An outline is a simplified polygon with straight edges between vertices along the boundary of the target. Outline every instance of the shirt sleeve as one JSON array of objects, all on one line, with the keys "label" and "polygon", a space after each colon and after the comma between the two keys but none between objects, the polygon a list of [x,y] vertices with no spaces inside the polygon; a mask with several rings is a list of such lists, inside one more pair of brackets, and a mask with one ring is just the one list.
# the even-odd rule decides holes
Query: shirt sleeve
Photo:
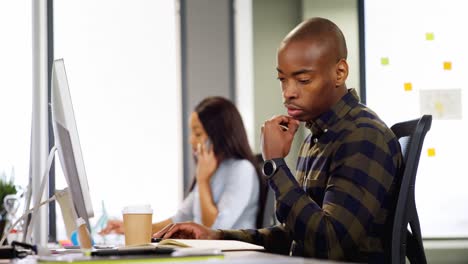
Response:
[{"label": "shirt sleeve", "polygon": [[194,201],[194,194],[195,188],[194,188],[183,201],[176,214],[171,218],[174,223],[190,221],[193,221],[194,217],[193,213]]},{"label": "shirt sleeve", "polygon": [[229,230],[222,230],[223,234],[223,239],[230,240],[237,240],[259,245],[264,247],[269,252],[280,254],[288,255],[290,249],[291,243],[291,239],[288,231],[281,225],[279,225],[261,229]]},{"label": "shirt sleeve", "polygon": [[[218,175],[225,178],[224,189],[217,203],[218,213],[217,217],[211,228],[215,229],[220,228],[224,228],[228,229],[233,228],[234,224],[242,217],[254,194],[258,193],[259,185],[255,169],[251,163],[245,160],[235,162],[231,167],[224,171],[225,175]],[[253,222],[255,224],[255,218]]]},{"label": "shirt sleeve", "polygon": [[290,171],[288,167],[282,167],[274,176],[270,178],[269,183],[275,193],[277,204],[276,214],[279,221],[283,223],[295,242],[299,244],[304,256],[334,259],[354,259],[349,255],[359,251],[358,243],[369,231],[374,219],[379,213],[391,186],[398,167],[382,133],[371,129],[359,129],[347,136],[334,155],[329,171],[329,178],[324,195],[322,208],[303,190]]}]

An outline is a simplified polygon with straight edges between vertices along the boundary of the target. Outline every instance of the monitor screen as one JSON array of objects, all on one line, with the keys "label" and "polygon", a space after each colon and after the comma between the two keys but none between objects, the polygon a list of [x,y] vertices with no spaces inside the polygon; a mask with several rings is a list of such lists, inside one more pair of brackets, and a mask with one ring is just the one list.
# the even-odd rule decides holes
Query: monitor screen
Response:
[{"label": "monitor screen", "polygon": [[86,173],[80,145],[70,93],[63,59],[54,60],[52,74],[52,92],[51,100],[53,131],[58,154],[66,181],[70,191],[73,204],[77,216],[83,218],[87,223],[89,228],[89,218],[94,216]]}]

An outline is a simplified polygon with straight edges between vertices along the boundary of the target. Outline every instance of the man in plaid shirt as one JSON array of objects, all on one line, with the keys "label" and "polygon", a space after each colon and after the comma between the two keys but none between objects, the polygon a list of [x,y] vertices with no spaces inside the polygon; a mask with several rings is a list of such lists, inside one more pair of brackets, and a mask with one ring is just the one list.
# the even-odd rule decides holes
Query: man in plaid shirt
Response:
[{"label": "man in plaid shirt", "polygon": [[[213,230],[191,223],[182,223],[168,226],[154,236],[185,237],[212,239],[236,239],[264,246],[266,251],[309,257],[354,261],[385,262],[384,249],[391,231],[390,222],[396,199],[394,185],[402,170],[402,156],[399,144],[395,136],[373,111],[361,104],[355,90],[347,88],[345,82],[348,76],[347,51],[345,39],[340,29],[331,21],[321,18],[313,18],[301,23],[286,36],[279,47],[277,59],[277,71],[288,116],[276,116],[265,122],[262,128],[262,150],[265,160],[263,171],[271,188],[275,193],[277,205],[276,212],[280,225],[257,230]],[[304,122],[311,132],[302,145],[297,165],[295,178],[283,159],[289,152],[293,138],[300,122]]]}]

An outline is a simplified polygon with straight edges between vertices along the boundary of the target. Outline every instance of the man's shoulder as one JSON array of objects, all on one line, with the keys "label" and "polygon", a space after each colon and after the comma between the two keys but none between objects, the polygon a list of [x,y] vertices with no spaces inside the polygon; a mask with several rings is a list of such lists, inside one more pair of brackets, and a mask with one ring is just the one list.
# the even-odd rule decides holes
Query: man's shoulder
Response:
[{"label": "man's shoulder", "polygon": [[335,133],[334,141],[337,148],[341,148],[343,144],[349,144],[357,146],[371,146],[379,148],[392,153],[398,153],[398,140],[391,130],[380,118],[376,113],[366,106],[360,104],[347,113],[345,117],[340,120],[339,125],[334,127]]},{"label": "man's shoulder", "polygon": [[359,105],[350,111],[347,116],[345,122],[347,123],[344,125],[351,127],[354,132],[368,133],[373,131],[382,135],[393,135],[390,129],[373,110],[363,105]]}]

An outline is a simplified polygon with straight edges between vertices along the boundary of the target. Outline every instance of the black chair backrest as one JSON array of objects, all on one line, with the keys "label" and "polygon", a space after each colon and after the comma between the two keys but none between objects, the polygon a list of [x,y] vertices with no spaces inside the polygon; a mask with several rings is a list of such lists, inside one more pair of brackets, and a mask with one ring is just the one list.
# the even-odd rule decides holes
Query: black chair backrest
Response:
[{"label": "black chair backrest", "polygon": [[[405,166],[402,173],[401,182],[397,182],[398,197],[394,214],[390,249],[391,263],[405,263],[406,255],[411,263],[427,263],[423,247],[419,220],[415,202],[415,181],[421,152],[425,136],[431,127],[432,119],[432,115],[424,115],[419,119],[398,123],[392,126],[391,129],[399,140],[402,150]],[[411,230],[408,230],[408,223]]]},{"label": "black chair backrest", "polygon": [[257,164],[259,173],[260,185],[259,210],[257,215],[256,224],[257,228],[269,227],[276,224],[275,207],[275,200],[274,193],[270,189],[266,180],[261,173],[262,168],[263,164],[263,159],[261,154],[258,154],[255,156]]}]

